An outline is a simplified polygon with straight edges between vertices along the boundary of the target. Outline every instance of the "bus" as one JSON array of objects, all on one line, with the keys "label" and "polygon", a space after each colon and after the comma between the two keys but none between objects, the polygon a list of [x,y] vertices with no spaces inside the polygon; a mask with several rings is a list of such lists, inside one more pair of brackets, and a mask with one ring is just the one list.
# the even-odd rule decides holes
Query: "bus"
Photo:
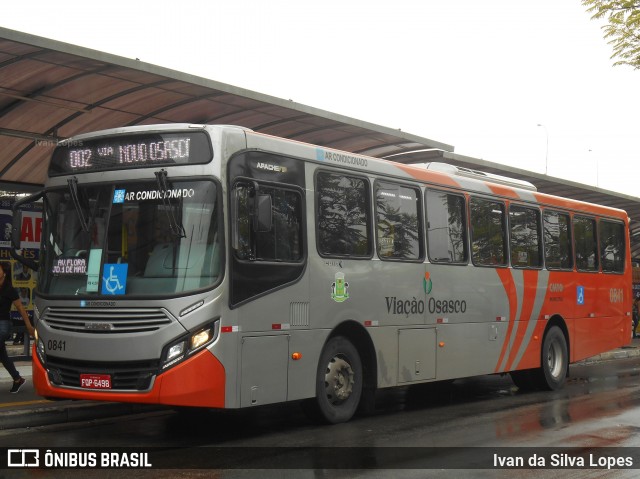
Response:
[{"label": "bus", "polygon": [[14,205],[14,233],[20,222],[20,205],[41,200],[43,219],[42,243],[38,263],[21,255],[19,240],[13,241],[13,255],[38,272],[34,311],[37,334],[33,349],[33,381],[38,394],[45,397],[127,402],[221,409],[236,409],[297,400],[325,423],[347,422],[359,408],[371,409],[377,389],[509,372],[517,386],[526,389],[563,387],[570,363],[630,343],[632,306],[629,219],[624,211],[539,193],[531,183],[437,162],[409,165],[270,136],[237,126],[176,124],[125,127],[79,135],[59,143],[53,152],[44,189]]}]

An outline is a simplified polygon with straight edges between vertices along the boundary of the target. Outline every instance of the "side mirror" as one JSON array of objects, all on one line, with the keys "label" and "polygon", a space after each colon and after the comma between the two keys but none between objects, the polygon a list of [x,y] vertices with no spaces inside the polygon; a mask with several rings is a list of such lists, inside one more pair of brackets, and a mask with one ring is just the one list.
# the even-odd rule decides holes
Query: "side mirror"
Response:
[{"label": "side mirror", "polygon": [[270,195],[260,194],[256,194],[255,198],[254,223],[253,228],[255,232],[267,232],[271,230],[272,226],[272,200]]}]

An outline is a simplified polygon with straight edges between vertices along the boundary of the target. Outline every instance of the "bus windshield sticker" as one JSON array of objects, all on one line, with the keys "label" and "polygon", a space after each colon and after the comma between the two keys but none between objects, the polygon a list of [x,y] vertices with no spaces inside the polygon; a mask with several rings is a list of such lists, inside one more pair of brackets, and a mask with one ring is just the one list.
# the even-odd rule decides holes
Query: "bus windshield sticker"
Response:
[{"label": "bus windshield sticker", "polygon": [[81,275],[86,274],[86,259],[79,257],[63,257],[56,259],[50,271],[55,275],[61,276],[66,275]]},{"label": "bus windshield sticker", "polygon": [[125,202],[126,190],[124,189],[116,189],[114,192],[113,200],[113,204],[122,204]]},{"label": "bus windshield sticker", "polygon": [[89,255],[88,267],[86,272],[87,276],[87,280],[86,289],[87,292],[98,292],[98,288],[100,272],[100,263],[102,255],[102,249],[91,249]]},{"label": "bus windshield sticker", "polygon": [[332,291],[331,296],[334,301],[338,302],[342,302],[346,301],[349,297],[349,293],[347,292],[349,285],[345,280],[345,275],[341,272],[337,272],[335,275],[335,280],[332,284]]},{"label": "bus windshield sticker", "polygon": [[577,286],[577,304],[580,305],[584,305],[585,300],[584,295],[584,286]]},{"label": "bus windshield sticker", "polygon": [[104,264],[102,289],[101,293],[107,295],[124,295],[126,288],[126,283],[128,264]]}]

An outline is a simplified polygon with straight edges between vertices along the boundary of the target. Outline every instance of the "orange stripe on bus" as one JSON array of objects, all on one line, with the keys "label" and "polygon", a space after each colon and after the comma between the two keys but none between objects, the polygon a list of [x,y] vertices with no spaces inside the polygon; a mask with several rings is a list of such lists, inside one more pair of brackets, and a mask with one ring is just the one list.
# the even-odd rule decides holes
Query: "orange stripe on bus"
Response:
[{"label": "orange stripe on bus", "polygon": [[518,299],[513,284],[513,280],[511,270],[507,268],[497,268],[496,271],[502,283],[508,298],[509,306],[509,322],[507,331],[500,355],[494,372],[500,372],[500,366],[507,352],[509,341],[514,325],[517,308]]},{"label": "orange stripe on bus", "polygon": [[595,215],[603,215],[616,217],[626,222],[627,214],[625,211],[608,207],[555,196],[542,193],[534,193],[534,197],[538,203],[566,209],[578,210],[580,211],[575,211],[576,214],[587,213]]},{"label": "orange stripe on bus", "polygon": [[506,365],[506,370],[511,370],[514,361],[522,345],[527,328],[532,315],[536,296],[538,276],[539,270],[524,270],[523,273],[523,298],[520,316],[518,320],[516,335],[514,343],[509,355],[509,359]]},{"label": "orange stripe on bus", "polygon": [[437,171],[418,168],[410,165],[398,164],[393,164],[414,178],[427,182],[435,183],[447,186],[459,188],[461,185],[455,181],[448,175]]},{"label": "orange stripe on bus", "polygon": [[515,198],[519,198],[518,194],[513,189],[500,185],[493,184],[487,182],[486,184],[493,193],[497,195],[506,197]]}]

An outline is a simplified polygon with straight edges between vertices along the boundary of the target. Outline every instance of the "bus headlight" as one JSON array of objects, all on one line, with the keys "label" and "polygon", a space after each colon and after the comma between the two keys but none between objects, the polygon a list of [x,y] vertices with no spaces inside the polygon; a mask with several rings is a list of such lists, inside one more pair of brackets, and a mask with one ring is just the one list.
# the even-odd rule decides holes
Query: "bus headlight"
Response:
[{"label": "bus headlight", "polygon": [[195,334],[191,337],[191,343],[190,350],[194,350],[197,349],[210,341],[213,335],[213,326],[199,332]]},{"label": "bus headlight", "polygon": [[161,370],[165,370],[179,363],[185,359],[190,355],[203,348],[215,340],[218,334],[219,320],[207,325],[188,336],[184,336],[164,348],[161,363]]},{"label": "bus headlight", "polygon": [[42,365],[45,365],[45,346],[44,342],[40,339],[38,339],[37,342],[36,352],[40,361]]},{"label": "bus headlight", "polygon": [[182,339],[166,348],[164,353],[162,359],[161,369],[164,370],[179,363],[185,358],[186,340]]},{"label": "bus headlight", "polygon": [[181,341],[181,342],[170,347],[167,353],[167,359],[165,360],[170,361],[182,354],[183,354],[185,349],[185,345],[186,345],[184,341]]}]

